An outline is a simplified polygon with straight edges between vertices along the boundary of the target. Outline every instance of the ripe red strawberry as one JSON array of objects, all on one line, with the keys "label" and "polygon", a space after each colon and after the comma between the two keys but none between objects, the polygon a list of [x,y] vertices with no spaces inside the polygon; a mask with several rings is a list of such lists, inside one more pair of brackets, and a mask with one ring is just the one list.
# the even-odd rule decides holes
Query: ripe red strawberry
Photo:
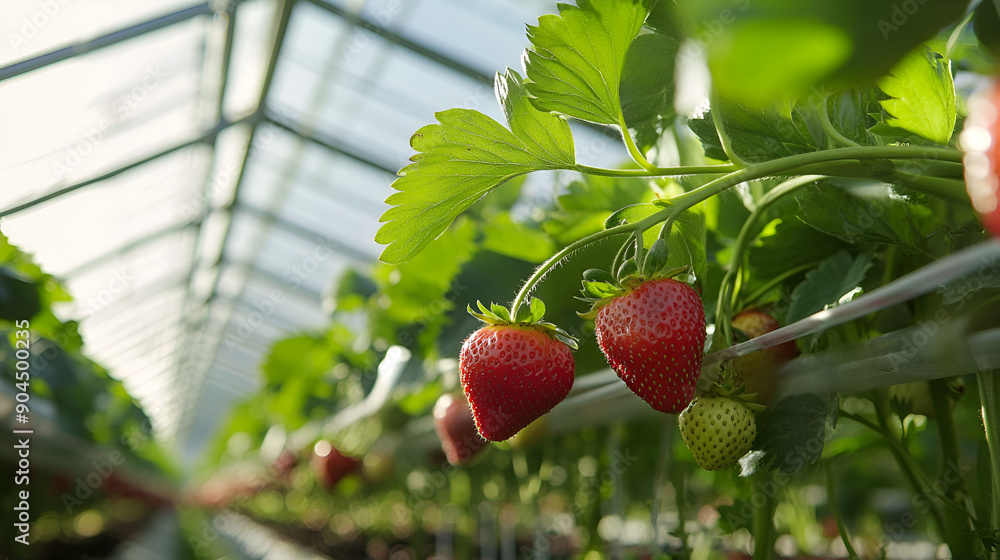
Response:
[{"label": "ripe red strawberry", "polygon": [[319,441],[314,448],[313,469],[317,478],[326,489],[332,489],[344,477],[358,469],[361,463],[358,459],[341,453],[338,449],[326,441]]},{"label": "ripe red strawberry", "polygon": [[458,465],[468,462],[482,449],[487,446],[487,442],[480,436],[468,403],[464,395],[443,394],[436,403],[433,412],[434,422],[436,431],[442,443],[442,447],[450,464]]},{"label": "ripe red strawberry", "polygon": [[[766,405],[770,403],[776,388],[775,371],[785,363],[799,355],[798,347],[794,341],[789,341],[779,345],[736,358],[732,363],[733,385],[746,384],[745,393],[756,393],[758,402]],[[736,314],[732,319],[732,326],[746,333],[749,338],[755,338],[779,328],[778,322],[770,315],[758,309],[748,309]]]},{"label": "ripe red strawberry", "polygon": [[574,381],[574,362],[570,347],[572,340],[552,324],[539,322],[544,313],[544,306],[540,300],[532,299],[530,312],[523,306],[514,321],[507,310],[495,304],[489,311],[480,303],[481,313],[469,312],[489,324],[467,337],[460,354],[460,380],[471,407],[477,429],[484,438],[491,441],[505,441],[536,419],[546,413],[567,396]]},{"label": "ripe red strawberry", "polygon": [[695,385],[699,377],[706,334],[704,308],[699,296],[691,286],[670,278],[662,278],[643,282],[633,289],[613,298],[599,309],[596,316],[596,329],[597,341],[608,362],[629,388],[658,411],[673,414],[681,412],[694,397]]}]

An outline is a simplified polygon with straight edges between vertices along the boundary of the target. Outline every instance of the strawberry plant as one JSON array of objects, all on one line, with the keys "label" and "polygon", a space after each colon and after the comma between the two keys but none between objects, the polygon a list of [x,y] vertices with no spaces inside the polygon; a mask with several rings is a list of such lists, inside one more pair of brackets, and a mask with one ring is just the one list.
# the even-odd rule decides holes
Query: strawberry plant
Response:
[{"label": "strawberry plant", "polygon": [[[995,555],[1000,519],[1000,386],[994,377],[1000,247],[990,236],[996,221],[996,93],[970,95],[994,69],[988,1],[974,9],[962,2],[811,2],[702,0],[579,0],[529,25],[522,68],[499,71],[494,84],[504,123],[472,109],[445,109],[410,138],[415,154],[399,174],[375,240],[386,246],[375,269],[350,273],[340,282],[331,332],[343,332],[352,312],[366,317],[365,332],[321,355],[343,366],[335,397],[310,409],[318,417],[356,396],[375,393],[370,378],[352,374],[396,343],[413,355],[388,406],[363,431],[410,474],[384,491],[359,489],[353,497],[375,509],[379,496],[405,494],[432,522],[475,506],[531,521],[528,534],[566,537],[569,556],[588,552],[709,558],[744,553],[760,559],[802,553],[840,557],[894,557],[900,539],[946,547],[956,559]],[[431,414],[440,419],[468,412],[484,440],[503,442],[534,422],[545,428],[545,446],[500,445],[480,462],[458,452],[454,439],[488,445],[440,420],[437,427],[451,467],[406,448]],[[653,526],[644,541],[631,543],[611,529],[638,519]],[[431,411],[441,394],[455,395],[460,384],[470,406],[455,411],[455,398]],[[307,364],[310,383],[320,387],[325,363]],[[291,388],[278,383],[271,403],[289,403]],[[471,531],[455,546],[473,555]],[[527,551],[549,554],[556,537]],[[474,522],[467,518],[449,527],[459,533]],[[971,395],[956,401],[955,386],[965,386]],[[918,400],[901,388],[926,388]],[[510,306],[477,304],[511,298]]]}]

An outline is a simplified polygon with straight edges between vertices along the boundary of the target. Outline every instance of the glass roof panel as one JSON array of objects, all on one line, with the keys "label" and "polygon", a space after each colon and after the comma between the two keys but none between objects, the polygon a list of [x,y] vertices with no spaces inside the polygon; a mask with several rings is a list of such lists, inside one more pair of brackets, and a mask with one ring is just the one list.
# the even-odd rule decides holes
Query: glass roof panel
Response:
[{"label": "glass roof panel", "polygon": [[33,197],[82,180],[92,178],[196,137],[202,129],[198,101],[207,18],[195,18],[137,38],[6,80],[0,88],[0,118],[6,125],[0,129],[0,169],[8,184],[18,184],[18,189],[7,189],[0,202],[6,206],[8,196]]},{"label": "glass roof panel", "polygon": [[0,41],[0,65],[27,58],[40,53],[64,47],[70,44],[90,40],[105,34],[199,4],[191,0],[145,0],[141,2],[130,0],[102,0],[98,9],[93,2],[70,2],[66,0],[54,0],[45,2],[0,2],[0,21],[5,22],[5,41]]}]

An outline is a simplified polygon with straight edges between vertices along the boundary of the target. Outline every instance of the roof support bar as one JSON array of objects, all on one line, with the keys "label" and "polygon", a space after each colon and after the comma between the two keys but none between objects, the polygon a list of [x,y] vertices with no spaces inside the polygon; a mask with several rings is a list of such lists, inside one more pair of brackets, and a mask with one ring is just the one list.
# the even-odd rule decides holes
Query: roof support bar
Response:
[{"label": "roof support bar", "polygon": [[192,18],[213,13],[210,3],[206,2],[118,30],[97,38],[44,53],[23,61],[17,62],[4,67],[0,68],[0,81],[27,73],[37,69],[128,40],[137,36],[182,22]]}]

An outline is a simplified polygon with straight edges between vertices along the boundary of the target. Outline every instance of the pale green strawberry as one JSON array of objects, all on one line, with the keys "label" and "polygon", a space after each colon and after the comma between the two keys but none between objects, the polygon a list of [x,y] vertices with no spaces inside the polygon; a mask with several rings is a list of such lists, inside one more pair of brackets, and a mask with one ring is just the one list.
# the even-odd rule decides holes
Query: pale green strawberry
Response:
[{"label": "pale green strawberry", "polygon": [[749,451],[756,436],[756,423],[753,413],[746,403],[737,398],[719,396],[703,395],[694,398],[685,410],[679,414],[679,423],[682,439],[700,466],[707,470],[713,471],[732,465]]}]

